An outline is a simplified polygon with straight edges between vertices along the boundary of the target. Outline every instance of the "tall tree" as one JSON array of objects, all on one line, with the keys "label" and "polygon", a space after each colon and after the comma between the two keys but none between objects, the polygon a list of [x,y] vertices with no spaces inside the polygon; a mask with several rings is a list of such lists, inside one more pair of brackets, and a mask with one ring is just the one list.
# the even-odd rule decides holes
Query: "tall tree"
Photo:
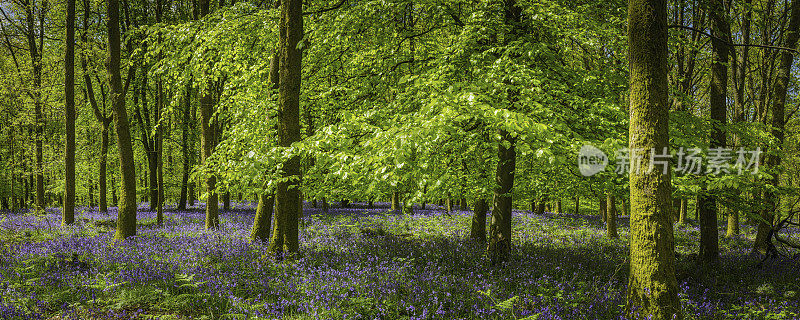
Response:
[{"label": "tall tree", "polygon": [[[213,120],[215,112],[215,101],[212,88],[211,81],[207,81],[207,85],[205,89],[201,94],[200,101],[201,127],[201,151],[202,161],[205,163],[210,156],[212,155],[217,143],[217,130],[218,122]],[[216,229],[219,225],[219,209],[218,194],[216,190],[216,177],[212,174],[205,179],[205,183],[207,191],[207,198],[205,216],[205,225],[206,229]],[[201,17],[209,14],[210,6],[209,0],[199,0]]]},{"label": "tall tree", "polygon": [[74,223],[75,190],[75,120],[76,116],[74,94],[74,80],[75,16],[75,0],[67,0],[65,52],[65,129],[66,133],[65,150],[65,195],[63,203],[63,224],[70,224]]},{"label": "tall tree", "polygon": [[[283,0],[281,8],[281,24],[280,31],[285,35],[280,42],[279,77],[279,103],[278,144],[282,147],[289,147],[293,143],[300,140],[300,101],[302,48],[297,48],[303,37],[303,16],[301,0]],[[298,218],[302,204],[300,202],[301,165],[299,156],[293,154],[283,165],[282,179],[277,186],[275,199],[276,205],[275,231],[271,239],[269,250],[277,254],[288,253],[296,253],[299,248],[299,241]]]},{"label": "tall tree", "polygon": [[[710,115],[712,126],[710,141],[710,149],[724,148],[726,144],[726,133],[723,127],[726,123],[727,109],[727,89],[729,45],[726,40],[731,38],[728,22],[728,11],[722,0],[713,0],[710,4],[710,13],[712,28],[712,56],[710,90]],[[717,196],[710,195],[706,189],[700,192],[699,204],[700,244],[698,256],[701,262],[714,263],[719,260]]]},{"label": "tall tree", "polygon": [[[106,64],[109,76],[109,85],[115,124],[121,176],[122,180],[117,223],[114,239],[122,239],[136,235],[136,180],[131,137],[127,113],[125,106],[125,95],[126,91],[122,84],[120,67],[121,59],[121,45],[119,23],[119,5],[118,0],[108,0],[107,9],[108,50],[109,56]],[[129,78],[132,70],[129,70]]]},{"label": "tall tree", "polygon": [[[787,94],[793,61],[793,52],[786,50],[782,50],[777,71],[773,97],[772,112],[772,134],[776,139],[778,147],[782,147],[785,136],[785,110]],[[758,228],[753,250],[767,253],[768,244],[771,240],[773,229],[774,212],[779,212],[780,198],[774,191],[766,191],[764,199],[767,208],[762,217],[764,221],[760,221]],[[785,34],[785,47],[793,49],[797,48],[800,37],[800,1],[791,1],[791,12],[789,24]],[[782,162],[779,153],[772,153],[767,159],[769,167],[778,168]],[[778,186],[780,182],[780,172],[774,172],[772,180],[773,186]]]},{"label": "tall tree", "polygon": [[[494,189],[494,207],[492,211],[492,219],[489,228],[489,244],[487,250],[492,266],[509,260],[511,255],[511,211],[513,203],[511,196],[514,189],[514,174],[517,164],[516,138],[509,132],[500,128],[498,133],[500,141],[497,147],[497,153],[498,161],[495,176],[496,185]],[[515,0],[507,0],[503,8],[503,15],[506,25],[510,26],[510,33],[504,38],[507,44],[517,38],[521,32],[522,10],[517,4]],[[517,98],[517,92],[508,92],[509,105],[512,106]]]},{"label": "tall tree", "polygon": [[[664,171],[658,166],[652,170],[641,170],[632,165],[630,175],[630,203],[631,207],[630,230],[630,270],[627,305],[628,312],[647,315],[656,320],[674,319],[681,316],[677,282],[675,276],[674,246],[670,175],[668,170]],[[647,168],[651,162],[649,150],[662,150],[669,145],[668,118],[668,94],[667,5],[667,0],[628,0],[628,40],[630,72],[630,105],[629,150],[644,150],[640,168]]]},{"label": "tall tree", "polygon": [[[748,73],[749,51],[752,14],[752,0],[745,0],[743,7],[745,13],[740,24],[742,46],[738,51],[734,48],[730,50],[732,58],[731,65],[733,73],[732,79],[734,90],[734,110],[732,120],[735,123],[743,123],[745,120],[745,90]],[[729,206],[727,209],[727,224],[726,237],[731,237],[739,234],[739,209]],[[741,147],[742,138],[741,134],[734,133],[732,139],[734,147]]]},{"label": "tall tree", "polygon": [[[272,217],[274,212],[275,196],[272,191],[266,193],[266,189],[258,194],[258,203],[250,238],[250,242],[257,240],[265,241],[269,240]],[[280,70],[279,65],[281,42],[283,37],[283,33],[279,32],[278,48],[275,51],[271,59],[270,64],[269,81],[272,85],[272,90],[279,90],[279,74]],[[263,190],[268,186],[265,181]],[[280,6],[280,2],[276,2],[276,6]],[[283,26],[278,26],[281,31]]]}]

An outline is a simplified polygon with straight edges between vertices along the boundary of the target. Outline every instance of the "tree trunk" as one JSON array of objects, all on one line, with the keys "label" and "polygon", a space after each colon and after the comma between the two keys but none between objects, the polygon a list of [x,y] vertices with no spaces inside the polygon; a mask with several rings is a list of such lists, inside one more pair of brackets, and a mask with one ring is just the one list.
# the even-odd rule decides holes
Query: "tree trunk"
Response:
[{"label": "tree trunk", "polygon": [[604,223],[608,222],[607,221],[606,210],[606,201],[607,200],[602,197],[598,197],[598,214],[601,218]]},{"label": "tree trunk", "polygon": [[735,236],[739,234],[739,211],[733,208],[729,207],[725,210],[727,210],[727,224],[726,237],[731,237]]},{"label": "tree trunk", "polygon": [[[630,233],[630,272],[626,310],[632,318],[634,311],[641,314],[637,317],[649,316],[655,320],[666,320],[681,316],[678,288],[675,273],[673,223],[670,210],[671,190],[669,170],[665,175],[660,167],[652,171],[634,170],[630,173],[631,228]],[[661,150],[669,146],[668,117],[668,99],[669,89],[667,77],[668,67],[667,61],[668,55],[667,5],[666,0],[629,0],[628,5],[628,39],[630,75],[630,115],[629,150]],[[650,164],[649,152],[643,152],[642,167]]]},{"label": "tree trunk", "polygon": [[[189,178],[192,162],[194,155],[190,152],[189,131],[191,121],[190,117],[191,103],[191,85],[187,83],[186,90],[185,103],[182,120],[182,154],[183,158],[182,169],[181,187],[178,205],[178,210],[186,210],[187,198],[193,198],[193,189],[189,185]],[[194,201],[189,201],[192,206]]]},{"label": "tree trunk", "polygon": [[680,205],[679,217],[678,222],[680,224],[685,224],[686,222],[687,211],[688,203],[688,199],[686,198],[681,198]]},{"label": "tree trunk", "polygon": [[74,37],[75,33],[75,0],[67,0],[66,25],[65,70],[65,130],[66,134],[65,149],[65,195],[63,203],[63,214],[62,224],[69,225],[74,223],[75,199],[75,122],[76,118],[74,94],[74,51],[75,41]]},{"label": "tree trunk", "polygon": [[223,194],[223,210],[227,211],[230,210],[231,204],[231,198],[230,193],[231,192],[227,191]]},{"label": "tree trunk", "polygon": [[[280,45],[279,115],[278,138],[280,147],[289,147],[293,143],[300,140],[300,116],[299,103],[301,84],[302,51],[297,47],[303,36],[303,16],[301,0],[284,0],[281,9],[281,30],[285,37],[279,41]],[[285,162],[283,168],[283,177],[293,179],[278,183],[276,194],[276,230],[271,240],[269,251],[280,255],[285,252],[291,254],[297,253],[299,246],[298,213],[301,206],[299,190],[302,177],[300,170],[300,156],[293,155]]]},{"label": "tree trunk", "polygon": [[[712,40],[712,57],[710,89],[710,110],[713,127],[710,139],[710,148],[721,148],[726,146],[726,134],[723,128],[718,127],[726,125],[727,99],[727,81],[728,55],[729,45],[722,39],[728,39],[730,33],[727,21],[728,15],[722,0],[712,0],[710,11],[712,26],[712,32],[715,36]],[[699,219],[700,231],[700,244],[698,256],[701,262],[708,263],[716,263],[719,259],[717,197],[709,193],[704,186],[701,191]]]},{"label": "tree trunk", "polygon": [[471,226],[470,237],[473,240],[481,242],[486,242],[486,218],[488,210],[488,204],[486,200],[482,197],[478,197],[475,202]]},{"label": "tree trunk", "polygon": [[[42,87],[42,60],[44,29],[44,16],[45,8],[40,8],[39,13],[39,21],[35,18],[36,11],[33,7],[35,6],[35,2],[29,2],[25,8],[27,28],[26,38],[29,49],[30,60],[33,73],[34,126],[33,134],[33,138],[35,146],[35,169],[32,177],[32,187],[35,187],[34,205],[36,210],[40,211],[44,209],[43,148],[44,129],[41,93]],[[39,27],[39,32],[37,35],[36,29],[37,24]]]},{"label": "tree trunk", "polygon": [[259,195],[259,200],[253,227],[252,227],[250,239],[251,243],[257,240],[264,241],[269,240],[271,223],[274,207],[275,199],[272,193],[265,195]]},{"label": "tree trunk", "polygon": [[107,157],[109,140],[108,133],[109,131],[108,124],[104,124],[101,133],[101,152],[99,162],[99,211],[102,213],[108,213],[107,192]]},{"label": "tree trunk", "polygon": [[606,234],[608,238],[618,238],[617,225],[617,212],[615,204],[615,199],[613,195],[609,194],[607,195],[606,204],[607,207],[606,212]]},{"label": "tree trunk", "polygon": [[559,198],[556,202],[556,213],[560,213],[558,214],[564,213],[563,210],[562,204],[562,200],[560,199]]},{"label": "tree trunk", "polygon": [[391,210],[394,211],[400,210],[400,199],[399,192],[395,191],[393,191],[391,197]]},{"label": "tree trunk", "polygon": [[575,198],[575,213],[576,215],[580,214],[580,198],[581,197],[577,196]]},{"label": "tree trunk", "polygon": [[[785,136],[784,130],[785,126],[785,108],[787,93],[793,62],[793,53],[782,49],[780,56],[780,62],[774,87],[774,99],[772,107],[773,118],[772,119],[772,133],[778,142],[778,146],[782,148]],[[792,1],[791,6],[791,17],[785,37],[785,42],[784,46],[788,48],[796,48],[800,37],[800,1]],[[766,253],[767,247],[770,240],[769,233],[773,226],[760,221],[753,250]],[[764,198],[765,203],[768,209],[764,213],[763,217],[765,221],[770,222],[775,218],[773,213],[779,211],[780,198],[774,192],[766,191]],[[778,154],[772,154],[767,157],[768,165],[772,168],[778,168],[781,164],[781,156]],[[780,180],[780,174],[777,172],[773,174],[772,185],[778,187]]]},{"label": "tree trunk", "polygon": [[508,261],[511,253],[511,231],[512,195],[516,162],[515,140],[508,132],[501,130],[499,133],[501,140],[498,146],[498,163],[496,173],[496,180],[497,184],[494,190],[494,207],[492,211],[492,217],[489,236],[488,254],[492,265],[496,265]]},{"label": "tree trunk", "polygon": [[119,9],[118,0],[108,0],[107,7],[108,48],[109,52],[109,57],[106,64],[109,75],[109,84],[115,124],[120,167],[120,171],[122,178],[121,193],[116,230],[114,239],[122,239],[136,235],[136,182],[135,167],[129,126],[125,103],[125,92],[122,85],[120,67],[120,52]]},{"label": "tree trunk", "polygon": [[546,201],[543,197],[538,203],[534,214],[537,215],[543,215],[545,211],[545,203]]}]

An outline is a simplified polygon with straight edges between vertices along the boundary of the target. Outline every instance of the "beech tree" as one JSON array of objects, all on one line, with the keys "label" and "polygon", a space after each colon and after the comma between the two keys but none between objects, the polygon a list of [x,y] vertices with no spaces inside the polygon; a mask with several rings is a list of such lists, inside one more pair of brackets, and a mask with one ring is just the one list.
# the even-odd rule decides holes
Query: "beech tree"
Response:
[{"label": "beech tree", "polygon": [[[680,318],[681,312],[675,270],[670,174],[658,166],[652,170],[641,170],[631,165],[630,180],[630,203],[631,207],[630,230],[630,269],[627,308],[631,314],[643,314],[658,320]],[[669,134],[668,129],[668,106],[667,55],[667,4],[665,0],[628,0],[628,35],[630,74],[630,113],[629,150],[661,150],[668,147]],[[650,164],[649,152],[645,152],[642,157],[645,164]]]}]

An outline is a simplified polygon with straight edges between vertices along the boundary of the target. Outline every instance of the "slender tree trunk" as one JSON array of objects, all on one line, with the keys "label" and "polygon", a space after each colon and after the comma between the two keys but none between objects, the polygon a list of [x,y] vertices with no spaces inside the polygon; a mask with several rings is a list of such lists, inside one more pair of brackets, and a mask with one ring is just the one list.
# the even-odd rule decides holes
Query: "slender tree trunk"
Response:
[{"label": "slender tree trunk", "polygon": [[75,14],[75,0],[67,0],[66,27],[65,68],[65,130],[66,134],[65,149],[65,192],[62,224],[69,225],[74,223],[75,199],[75,123],[76,117],[74,95],[74,78]]},{"label": "slender tree trunk", "polygon": [[617,225],[617,212],[615,204],[615,199],[613,195],[609,194],[607,195],[606,204],[607,207],[606,212],[607,217],[606,222],[606,234],[608,238],[618,238]]},{"label": "slender tree trunk", "polygon": [[[726,125],[727,101],[727,74],[729,50],[729,46],[724,39],[728,39],[730,33],[727,21],[727,11],[722,0],[713,0],[710,5],[710,13],[714,38],[712,38],[712,61],[711,70],[712,78],[710,82],[710,107],[711,118],[714,128],[711,133],[710,148],[723,148],[726,144],[726,135],[724,129],[720,127]],[[708,263],[715,263],[719,260],[717,199],[707,191],[705,186],[701,191],[699,219],[700,229],[700,244],[698,256],[701,262]]]},{"label": "slender tree trunk", "polygon": [[[181,187],[178,205],[178,210],[186,210],[187,198],[192,198],[193,189],[189,185],[189,178],[192,162],[194,156],[190,151],[189,133],[191,120],[190,116],[191,106],[191,85],[187,83],[186,90],[185,103],[182,118],[182,149],[183,163],[182,170]],[[193,201],[189,202],[193,205]]]},{"label": "slender tree trunk", "polygon": [[108,213],[107,194],[107,158],[109,139],[108,135],[109,131],[109,125],[106,123],[104,123],[101,133],[101,152],[99,162],[99,211],[102,213]]},{"label": "slender tree trunk", "polygon": [[194,204],[197,199],[194,188],[195,182],[193,181],[189,181],[188,191],[185,193],[189,194],[187,195],[189,204],[190,207],[194,207]]},{"label": "slender tree trunk", "polygon": [[606,210],[606,201],[607,200],[602,197],[598,197],[598,214],[601,218],[604,223],[608,222],[607,221]]},{"label": "slender tree trunk", "polygon": [[393,211],[400,210],[400,199],[399,192],[395,191],[393,191],[391,197],[391,210]]},{"label": "slender tree trunk", "polygon": [[488,210],[488,204],[486,200],[482,197],[478,197],[475,201],[470,234],[470,238],[476,241],[482,242],[486,242],[486,218]]},{"label": "slender tree trunk", "polygon": [[577,196],[575,198],[575,213],[577,216],[580,212],[580,198],[581,197]]},{"label": "slender tree trunk", "polygon": [[[780,56],[780,60],[774,89],[772,109],[773,116],[772,119],[772,133],[778,142],[778,146],[782,148],[785,136],[784,130],[785,126],[785,108],[787,96],[787,91],[789,84],[794,57],[792,53],[782,49]],[[791,6],[791,16],[785,36],[785,41],[784,46],[790,48],[796,48],[800,37],[800,1],[792,1]],[[768,224],[762,221],[759,224],[753,250],[755,252],[767,253],[768,244],[771,240],[769,235],[773,228],[772,223]],[[767,222],[772,222],[775,218],[774,212],[779,212],[780,198],[774,192],[766,191],[764,197],[765,203],[768,209],[764,213],[762,217]],[[781,156],[778,154],[770,154],[767,159],[768,165],[772,168],[779,168],[781,164]],[[771,182],[773,186],[778,186],[780,182],[780,175],[778,172],[774,173]]]},{"label": "slender tree trunk", "polygon": [[[278,138],[280,147],[289,147],[293,143],[300,140],[300,117],[299,102],[301,83],[302,52],[298,45],[303,37],[303,17],[301,0],[284,0],[281,9],[281,32],[286,36],[278,42],[281,43],[279,93],[279,115]],[[271,240],[269,251],[279,254],[284,253],[295,254],[299,248],[298,212],[301,207],[299,190],[302,177],[299,156],[294,155],[285,161],[283,168],[283,176],[292,180],[278,183],[276,194],[276,230]]]},{"label": "slender tree trunk", "polygon": [[739,211],[734,208],[729,207],[725,210],[727,210],[727,224],[726,237],[731,237],[735,236],[739,234]]},{"label": "slender tree trunk", "polygon": [[564,213],[563,210],[562,204],[562,200],[559,198],[556,203],[556,213],[560,213],[558,214]]},{"label": "slender tree trunk", "polygon": [[[752,19],[751,0],[744,0],[746,11],[740,26],[743,47],[740,54],[735,48],[730,49],[733,56],[732,63],[732,69],[734,73],[732,78],[734,85],[734,107],[733,123],[741,123],[745,121],[745,85],[747,77],[747,66],[749,62],[749,52],[751,21]],[[728,220],[726,233],[726,237],[731,237],[739,234],[739,211],[731,206],[727,206],[727,212]],[[741,147],[741,134],[733,133],[733,145]]]},{"label": "slender tree trunk", "polygon": [[685,224],[687,215],[688,199],[686,198],[681,198],[680,205],[679,217],[678,222],[680,224]]},{"label": "slender tree trunk", "polygon": [[[658,166],[654,171],[631,170],[630,179],[631,224],[630,229],[630,273],[628,289],[627,309],[630,317],[635,312],[655,320],[681,318],[680,305],[675,270],[673,228],[670,206],[671,190],[669,170],[666,174]],[[630,115],[629,150],[661,150],[669,146],[668,117],[668,94],[667,5],[666,0],[628,0],[628,42],[630,74]],[[649,152],[644,152],[642,166],[647,166],[650,161]]]},{"label": "slender tree trunk", "polygon": [[231,198],[230,193],[231,192],[227,191],[223,194],[223,210],[227,211],[230,210],[231,204]]},{"label": "slender tree trunk", "polygon": [[109,84],[115,124],[119,156],[120,170],[122,177],[121,193],[116,230],[114,239],[122,239],[136,235],[136,180],[132,146],[129,126],[125,103],[125,92],[122,85],[120,67],[120,57],[121,47],[119,25],[119,9],[118,0],[108,0],[107,7],[108,48],[109,52],[109,57],[106,64],[109,75]]},{"label": "slender tree trunk", "polygon": [[117,189],[115,175],[111,175],[111,181],[112,189],[111,187],[112,197],[112,203],[113,205],[117,205],[119,204],[117,194]]}]

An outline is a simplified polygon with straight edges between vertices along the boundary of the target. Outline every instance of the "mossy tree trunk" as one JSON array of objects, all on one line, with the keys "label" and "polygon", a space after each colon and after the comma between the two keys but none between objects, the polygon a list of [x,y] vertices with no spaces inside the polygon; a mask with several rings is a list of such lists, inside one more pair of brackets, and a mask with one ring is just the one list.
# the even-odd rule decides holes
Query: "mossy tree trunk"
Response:
[{"label": "mossy tree trunk", "polygon": [[114,239],[122,239],[136,235],[136,179],[131,137],[127,113],[125,105],[125,91],[122,85],[120,65],[121,44],[119,26],[119,7],[118,0],[108,0],[107,7],[107,14],[108,46],[109,56],[106,64],[109,75],[110,96],[112,100],[112,106],[116,131],[118,153],[122,180],[117,223]]},{"label": "mossy tree trunk", "polygon": [[739,228],[739,214],[738,210],[734,208],[729,207],[725,210],[727,210],[727,222],[726,237],[732,237],[738,235],[740,231]]},{"label": "mossy tree trunk", "polygon": [[[675,276],[675,265],[672,212],[669,208],[671,203],[671,188],[669,171],[665,173],[657,166],[653,171],[631,170],[630,183],[631,222],[630,231],[630,271],[627,302],[627,309],[630,316],[635,312],[656,320],[667,320],[681,317],[677,282]],[[649,149],[661,150],[669,145],[668,120],[668,99],[669,89],[667,77],[668,67],[667,61],[668,55],[667,4],[666,0],[628,0],[628,40],[630,71],[630,109],[629,150],[648,150],[642,154],[642,168],[649,167]]]},{"label": "mossy tree trunk", "polygon": [[269,240],[270,234],[271,222],[274,210],[275,198],[273,194],[272,193],[259,195],[259,200],[253,226],[251,230],[250,242],[257,241],[255,240],[265,241]]}]

